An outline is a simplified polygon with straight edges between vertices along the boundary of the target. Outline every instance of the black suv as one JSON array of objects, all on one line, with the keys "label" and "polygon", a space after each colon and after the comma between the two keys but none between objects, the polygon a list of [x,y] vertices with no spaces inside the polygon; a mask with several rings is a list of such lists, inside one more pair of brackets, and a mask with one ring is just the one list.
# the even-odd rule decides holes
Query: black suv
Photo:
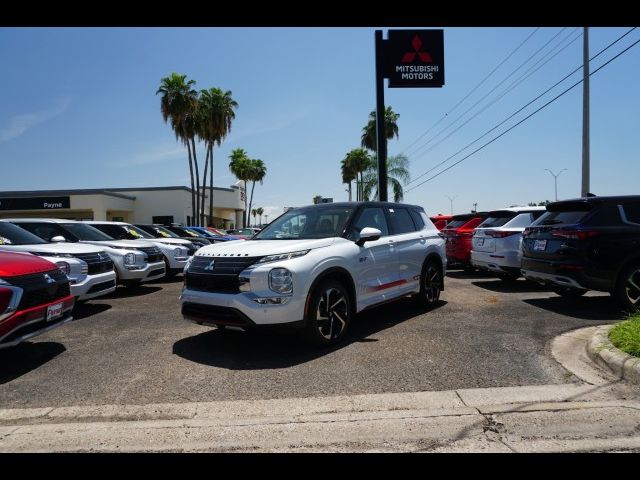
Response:
[{"label": "black suv", "polygon": [[548,211],[524,231],[522,247],[522,274],[528,279],[551,285],[557,294],[567,297],[579,297],[589,290],[608,291],[628,310],[640,310],[640,196],[607,197],[591,197],[555,202],[547,206]]}]

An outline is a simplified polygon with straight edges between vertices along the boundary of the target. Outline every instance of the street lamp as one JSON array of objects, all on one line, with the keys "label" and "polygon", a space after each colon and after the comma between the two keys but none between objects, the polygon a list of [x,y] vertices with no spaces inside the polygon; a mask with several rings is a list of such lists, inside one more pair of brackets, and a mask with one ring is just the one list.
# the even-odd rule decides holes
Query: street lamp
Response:
[{"label": "street lamp", "polygon": [[557,178],[563,171],[568,170],[565,168],[561,170],[556,174],[549,169],[544,169],[547,171],[554,177],[555,193],[555,201],[559,200],[558,199],[557,190]]},{"label": "street lamp", "polygon": [[452,214],[453,216],[453,200],[458,197],[457,196],[451,197],[447,195],[445,195],[450,201],[451,216]]}]

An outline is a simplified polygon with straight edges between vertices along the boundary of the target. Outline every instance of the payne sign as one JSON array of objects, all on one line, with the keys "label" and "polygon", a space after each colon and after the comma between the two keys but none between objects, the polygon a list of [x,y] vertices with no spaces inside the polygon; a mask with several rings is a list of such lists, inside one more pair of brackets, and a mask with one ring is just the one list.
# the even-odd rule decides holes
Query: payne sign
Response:
[{"label": "payne sign", "polygon": [[429,30],[388,30],[388,40],[383,41],[382,51],[378,53],[381,57],[383,68],[383,76],[389,79],[389,88],[441,87],[445,84],[444,67],[444,49],[443,30],[439,29]]}]

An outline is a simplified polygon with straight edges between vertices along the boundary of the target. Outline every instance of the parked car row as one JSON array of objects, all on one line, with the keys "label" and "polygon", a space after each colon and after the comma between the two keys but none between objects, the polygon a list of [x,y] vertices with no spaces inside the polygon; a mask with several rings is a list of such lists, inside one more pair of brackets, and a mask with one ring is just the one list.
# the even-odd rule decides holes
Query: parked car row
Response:
[{"label": "parked car row", "polygon": [[445,237],[448,265],[453,267],[476,268],[496,273],[503,280],[514,280],[523,275],[526,279],[551,287],[560,296],[575,298],[582,296],[589,290],[609,292],[623,308],[633,311],[640,311],[640,196],[593,196],[555,202],[543,207],[512,207],[494,211],[453,216],[442,231]]}]

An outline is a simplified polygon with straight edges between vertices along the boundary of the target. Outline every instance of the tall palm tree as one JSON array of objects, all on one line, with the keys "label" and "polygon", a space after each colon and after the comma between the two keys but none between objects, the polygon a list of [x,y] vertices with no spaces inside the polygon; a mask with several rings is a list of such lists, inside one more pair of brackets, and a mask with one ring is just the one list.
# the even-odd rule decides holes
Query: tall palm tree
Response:
[{"label": "tall palm tree", "polygon": [[363,198],[363,192],[362,188],[363,184],[363,175],[369,166],[371,160],[369,155],[366,150],[359,148],[358,149],[354,149],[347,153],[345,159],[345,163],[349,165],[355,173],[357,186],[357,201],[361,201]]},{"label": "tall palm tree", "polygon": [[253,217],[254,220],[253,221],[254,227],[256,223],[255,222],[256,217],[258,213],[257,214],[257,209],[251,209],[251,213]]},{"label": "tall palm tree", "polygon": [[341,166],[342,182],[348,185],[349,201],[352,202],[352,189],[351,182],[357,179],[357,173],[353,167],[352,163],[350,160],[349,156],[345,156],[345,158],[341,162]]},{"label": "tall palm tree", "polygon": [[250,176],[249,180],[252,182],[251,194],[249,204],[249,210],[251,210],[255,185],[257,181],[262,185],[264,177],[266,176],[267,170],[266,166],[262,160],[258,159],[251,159],[251,166]]},{"label": "tall palm tree", "polygon": [[194,178],[194,169],[192,153],[190,143],[190,124],[193,119],[194,100],[198,94],[193,87],[195,84],[195,80],[187,80],[187,76],[173,72],[170,76],[162,78],[158,89],[156,95],[161,94],[161,114],[166,124],[169,121],[177,140],[181,141],[187,148],[191,183],[192,206],[193,216],[197,215],[196,197],[197,187]]},{"label": "tall palm tree", "polygon": [[[204,140],[207,147],[207,153],[205,161],[205,170],[202,187],[203,193],[206,191],[206,178],[208,165],[210,178],[209,191],[209,225],[212,225],[213,211],[213,146],[217,143],[219,147],[223,139],[230,133],[232,122],[235,118],[235,114],[234,109],[238,108],[238,103],[232,97],[232,91],[225,92],[218,88],[211,88],[208,90],[201,90],[199,100],[200,111],[199,120],[199,136]],[[205,207],[203,203],[202,210],[202,222],[204,222],[204,215]]]},{"label": "tall palm tree", "polygon": [[[376,111],[372,111],[369,116],[369,120],[367,124],[363,129],[361,140],[361,146],[369,150],[376,151],[377,149],[376,132]],[[388,141],[394,137],[399,138],[399,129],[397,123],[400,115],[394,112],[391,106],[387,106],[385,109],[384,119],[385,127],[385,136]]]},{"label": "tall palm tree", "polygon": [[247,216],[247,181],[250,180],[252,173],[252,167],[251,160],[247,155],[245,150],[241,148],[237,148],[232,151],[230,157],[231,161],[229,164],[230,171],[240,180],[244,182],[244,199],[245,207],[243,213],[243,228],[246,228]]},{"label": "tall palm tree", "polygon": [[258,224],[262,225],[262,216],[264,212],[264,209],[262,207],[258,207],[256,210],[257,213],[260,219],[260,223]]},{"label": "tall palm tree", "polygon": [[[408,158],[405,155],[401,154],[387,158],[388,183],[393,191],[393,196],[394,202],[402,202],[404,193],[402,185],[406,185],[410,181],[409,164]],[[374,154],[370,160],[369,166],[364,177],[364,199],[368,200],[371,198],[378,198],[378,181],[377,158]]]}]

